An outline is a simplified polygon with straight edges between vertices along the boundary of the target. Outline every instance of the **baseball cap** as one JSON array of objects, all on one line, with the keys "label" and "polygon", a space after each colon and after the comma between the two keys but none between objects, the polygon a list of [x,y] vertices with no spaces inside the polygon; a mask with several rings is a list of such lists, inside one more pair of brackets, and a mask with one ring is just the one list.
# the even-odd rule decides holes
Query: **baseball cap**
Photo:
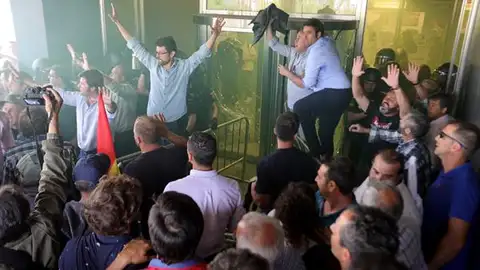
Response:
[{"label": "baseball cap", "polygon": [[104,154],[98,153],[99,154],[88,156],[78,160],[74,168],[73,173],[73,180],[77,189],[89,190],[93,190],[99,182],[100,178],[107,173],[110,166],[110,160],[108,156]]}]

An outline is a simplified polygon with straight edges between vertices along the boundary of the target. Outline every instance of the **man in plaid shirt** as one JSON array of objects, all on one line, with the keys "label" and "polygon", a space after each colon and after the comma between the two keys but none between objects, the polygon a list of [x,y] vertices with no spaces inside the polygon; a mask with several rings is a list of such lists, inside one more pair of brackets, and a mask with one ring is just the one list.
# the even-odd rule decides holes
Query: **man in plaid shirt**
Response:
[{"label": "man in plaid shirt", "polygon": [[354,130],[360,133],[364,133],[369,135],[369,143],[380,140],[398,144],[396,151],[404,156],[405,163],[404,166],[404,176],[405,182],[414,197],[424,197],[427,186],[431,183],[431,161],[428,149],[421,138],[425,135],[429,127],[427,119],[423,114],[415,111],[411,111],[400,119],[400,131],[396,131],[381,129],[377,127],[365,128],[357,125]]}]

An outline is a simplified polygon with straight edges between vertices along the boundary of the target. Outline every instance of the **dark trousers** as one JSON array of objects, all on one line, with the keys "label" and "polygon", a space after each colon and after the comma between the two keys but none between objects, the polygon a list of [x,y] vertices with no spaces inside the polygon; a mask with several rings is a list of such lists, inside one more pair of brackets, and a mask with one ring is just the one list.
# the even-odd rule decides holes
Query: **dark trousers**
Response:
[{"label": "dark trousers", "polygon": [[[351,99],[351,89],[329,89],[327,88],[312,94],[296,102],[294,106],[294,111],[299,117],[303,132],[311,153],[314,157],[318,158],[322,155],[327,158],[330,158],[333,154],[334,147],[333,138],[335,130],[342,114],[346,110]],[[315,127],[316,119],[319,119],[319,128],[318,135]]]}]

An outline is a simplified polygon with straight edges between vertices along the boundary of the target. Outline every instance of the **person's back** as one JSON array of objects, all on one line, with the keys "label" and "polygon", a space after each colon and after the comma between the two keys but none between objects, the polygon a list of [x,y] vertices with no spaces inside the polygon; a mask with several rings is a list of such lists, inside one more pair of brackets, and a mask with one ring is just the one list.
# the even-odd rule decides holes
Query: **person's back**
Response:
[{"label": "person's back", "polygon": [[294,147],[290,148],[278,149],[270,155],[263,158],[257,166],[257,183],[256,188],[258,193],[262,193],[262,188],[266,189],[266,193],[272,196],[272,201],[273,203],[285,187],[291,182],[302,182],[314,184],[317,170],[319,165],[313,158],[304,152]]},{"label": "person's back", "polygon": [[166,186],[165,191],[175,191],[189,195],[198,205],[202,211],[205,225],[203,234],[197,251],[197,255],[203,258],[213,255],[220,251],[224,245],[224,233],[226,229],[233,231],[244,212],[243,203],[239,187],[237,182],[220,175],[214,170],[212,166],[216,156],[216,141],[214,137],[206,133],[194,132],[188,141],[187,148],[189,159],[193,167],[188,177],[172,182]]}]

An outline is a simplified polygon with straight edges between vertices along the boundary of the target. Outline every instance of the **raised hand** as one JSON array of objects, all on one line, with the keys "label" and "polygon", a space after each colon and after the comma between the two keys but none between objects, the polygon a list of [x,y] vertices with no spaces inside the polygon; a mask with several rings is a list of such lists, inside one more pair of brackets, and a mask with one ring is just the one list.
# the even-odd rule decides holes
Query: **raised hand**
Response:
[{"label": "raised hand", "polygon": [[152,119],[156,122],[157,128],[157,133],[160,137],[164,137],[165,138],[168,136],[169,132],[169,130],[165,123],[166,123],[166,120],[164,115],[162,114],[156,114],[152,116]]},{"label": "raised hand", "polygon": [[400,70],[398,66],[393,64],[387,66],[387,78],[383,77],[382,78],[383,81],[394,90],[398,89],[399,87],[399,78]]},{"label": "raised hand", "polygon": [[290,71],[289,72],[288,68],[282,65],[278,65],[278,70],[279,74],[283,76],[287,76]]},{"label": "raised hand", "polygon": [[407,72],[403,71],[403,73],[408,80],[413,84],[419,84],[418,79],[420,68],[419,66],[413,63],[409,63]]},{"label": "raised hand", "polygon": [[59,93],[55,90],[52,88],[48,88],[47,90],[47,94],[44,94],[43,97],[45,101],[45,109],[48,115],[58,115],[63,104],[63,100]]},{"label": "raised hand", "polygon": [[82,58],[81,67],[85,70],[89,70],[90,68],[87,55],[84,51],[82,54]]},{"label": "raised hand", "polygon": [[221,34],[222,29],[226,22],[225,22],[223,17],[218,17],[220,18],[217,18],[213,25],[214,26],[210,26],[212,35],[217,35],[217,36]]},{"label": "raised hand", "polygon": [[113,113],[116,109],[116,105],[114,101],[112,99],[112,92],[105,87],[100,88],[100,92],[102,95],[103,100],[104,104],[107,109],[108,112]]},{"label": "raised hand", "polygon": [[114,7],[113,3],[111,3],[111,7],[112,11],[111,14],[108,14],[109,17],[112,21],[113,22],[115,23],[118,22],[118,19],[115,7]]},{"label": "raised hand", "polygon": [[352,76],[355,77],[359,77],[363,75],[364,74],[363,67],[364,60],[362,56],[356,56],[353,62],[352,71]]}]

